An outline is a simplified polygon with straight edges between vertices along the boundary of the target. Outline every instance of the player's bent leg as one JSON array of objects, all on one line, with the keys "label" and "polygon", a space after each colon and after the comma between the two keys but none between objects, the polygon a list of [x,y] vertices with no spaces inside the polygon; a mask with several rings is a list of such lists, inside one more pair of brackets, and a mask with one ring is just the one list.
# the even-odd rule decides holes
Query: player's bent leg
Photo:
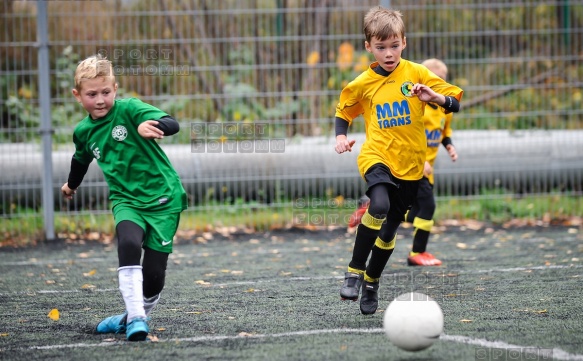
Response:
[{"label": "player's bent leg", "polygon": [[[398,223],[391,226],[391,221],[385,225],[375,242],[372,252],[369,264],[365,273],[360,304],[360,309],[362,314],[374,314],[378,307],[378,294],[380,277],[395,247],[397,235],[395,231]],[[392,234],[392,239],[388,242],[383,241],[380,237],[390,237]]]},{"label": "player's bent leg", "polygon": [[145,246],[144,253],[144,258],[142,263],[143,271],[143,286],[144,298],[151,298],[160,294],[164,287],[167,264],[169,254],[151,249]]}]

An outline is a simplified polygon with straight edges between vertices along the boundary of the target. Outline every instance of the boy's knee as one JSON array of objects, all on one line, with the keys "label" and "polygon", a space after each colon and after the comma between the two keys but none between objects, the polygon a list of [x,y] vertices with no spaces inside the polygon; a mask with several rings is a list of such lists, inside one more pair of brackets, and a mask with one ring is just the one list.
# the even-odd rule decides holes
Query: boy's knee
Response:
[{"label": "boy's knee", "polygon": [[389,202],[374,202],[374,204],[371,200],[371,202],[368,209],[368,213],[375,218],[379,219],[384,218],[386,218],[387,214],[389,211]]}]

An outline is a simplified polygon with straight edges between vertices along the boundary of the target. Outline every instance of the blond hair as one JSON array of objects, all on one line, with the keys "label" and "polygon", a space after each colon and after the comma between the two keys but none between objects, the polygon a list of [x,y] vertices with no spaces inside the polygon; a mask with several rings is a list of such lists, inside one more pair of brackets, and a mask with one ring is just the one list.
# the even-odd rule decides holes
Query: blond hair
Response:
[{"label": "blond hair", "polygon": [[378,6],[369,10],[365,16],[363,29],[366,41],[370,42],[374,36],[381,41],[394,37],[405,38],[405,26],[402,18],[403,16],[401,12],[397,10],[386,9],[380,6]]},{"label": "blond hair", "polygon": [[113,71],[113,67],[112,63],[103,56],[101,54],[97,54],[89,57],[79,63],[76,69],[74,77],[75,87],[79,92],[81,89],[81,84],[84,79],[92,79],[100,77],[111,78],[114,83],[115,81],[115,76]]},{"label": "blond hair", "polygon": [[422,62],[422,64],[430,70],[438,75],[441,75],[436,73],[439,73],[444,74],[444,80],[447,75],[448,71],[446,64],[442,61],[433,57]]}]

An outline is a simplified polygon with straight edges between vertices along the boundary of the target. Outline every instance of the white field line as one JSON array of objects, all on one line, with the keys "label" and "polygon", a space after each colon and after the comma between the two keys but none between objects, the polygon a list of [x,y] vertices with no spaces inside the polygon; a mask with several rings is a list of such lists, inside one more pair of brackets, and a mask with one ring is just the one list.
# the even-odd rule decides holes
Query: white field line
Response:
[{"label": "white field line", "polygon": [[[535,347],[510,344],[500,341],[491,341],[463,336],[442,334],[439,340],[450,342],[459,343],[478,346],[487,349],[501,350],[511,352],[514,357],[520,355],[530,359],[533,357],[539,357],[533,359],[548,359],[549,356],[556,360],[577,361],[583,361],[583,355],[577,354],[572,354],[558,348],[546,349]],[[248,339],[262,339],[296,337],[329,334],[363,334],[382,333],[385,331],[381,328],[365,329],[328,329],[301,331],[272,334],[250,334],[229,336],[225,335],[192,337],[188,338],[159,339],[155,342],[168,342],[173,343],[186,342],[195,343],[200,342],[230,340],[250,338]],[[133,343],[122,341],[116,341],[112,342],[90,343],[84,343],[38,346],[32,346],[25,349],[31,350],[45,350],[77,348],[105,347]],[[493,353],[495,352],[488,350],[484,351]]]},{"label": "white field line", "polygon": [[[546,270],[575,268],[576,269],[583,268],[583,265],[551,265],[545,266],[520,267],[497,269],[460,271],[444,269],[440,271],[436,269],[437,272],[428,272],[429,275],[441,275],[454,274],[458,275],[471,274],[497,273],[520,272],[524,272],[534,270]],[[287,282],[292,281],[307,281],[318,280],[343,279],[343,276],[327,276],[307,277],[298,277],[280,278],[261,280],[243,281],[220,283],[211,283],[201,287],[223,287],[249,285],[255,285],[269,283],[274,283],[283,280]],[[21,295],[48,294],[67,294],[89,292],[117,292],[118,288],[111,288],[103,289],[93,288],[89,290],[78,289],[80,290],[32,290],[8,293],[0,293],[0,296]],[[382,275],[387,278],[398,277],[405,275],[410,275],[412,271],[408,272],[401,272],[386,274]]]},{"label": "white field line", "polygon": [[[558,348],[548,349],[540,348],[531,346],[527,347],[523,346],[510,344],[500,341],[491,341],[455,335],[448,335],[442,334],[439,339],[446,341],[474,345],[488,349],[503,350],[508,352],[508,357],[503,359],[514,359],[519,355],[524,356],[519,358],[527,360],[531,359],[536,360],[547,360],[551,357],[556,360],[583,361],[583,355],[577,354],[572,354]],[[482,359],[493,360],[496,353],[490,352],[491,357],[486,357]],[[479,354],[477,354],[475,359],[478,359]],[[502,355],[498,353],[500,360]],[[489,350],[484,350],[486,354]]]}]

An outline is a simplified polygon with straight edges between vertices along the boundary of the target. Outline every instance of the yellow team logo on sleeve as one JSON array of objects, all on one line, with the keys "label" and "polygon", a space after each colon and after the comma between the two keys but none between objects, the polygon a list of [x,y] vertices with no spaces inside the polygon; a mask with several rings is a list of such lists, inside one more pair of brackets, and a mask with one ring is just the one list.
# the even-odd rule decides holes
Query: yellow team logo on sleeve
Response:
[{"label": "yellow team logo on sleeve", "polygon": [[411,91],[414,84],[410,81],[407,81],[401,85],[401,91],[403,95],[407,97],[411,97],[412,96]]}]

